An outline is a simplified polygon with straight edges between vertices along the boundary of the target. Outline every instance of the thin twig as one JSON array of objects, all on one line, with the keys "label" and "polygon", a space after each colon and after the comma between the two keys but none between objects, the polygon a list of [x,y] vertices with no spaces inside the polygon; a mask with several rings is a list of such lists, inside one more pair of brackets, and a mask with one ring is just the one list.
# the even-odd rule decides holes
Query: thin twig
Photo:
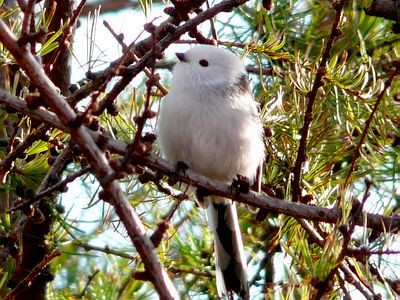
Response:
[{"label": "thin twig", "polygon": [[[149,78],[146,82],[146,95],[142,114],[135,119],[136,126],[136,130],[133,142],[128,145],[127,153],[127,157],[129,157],[130,153],[138,149],[139,144],[146,121],[151,117],[150,107],[151,99],[151,91],[154,83],[159,80],[155,80],[155,71],[154,64],[157,56],[155,48],[152,48],[152,58],[150,63],[151,67],[151,73]],[[154,40],[154,45],[156,42],[156,37],[153,32],[152,36]],[[128,54],[131,51],[128,49]]]},{"label": "thin twig", "polygon": [[61,252],[58,250],[56,250],[51,253],[45,256],[43,260],[33,268],[29,274],[22,280],[21,280],[13,290],[4,297],[4,300],[14,299],[14,297],[18,295],[21,291],[27,289],[35,278],[42,273],[43,270],[50,264],[53,259],[61,255]]},{"label": "thin twig", "polygon": [[[218,41],[217,30],[216,32],[215,24],[213,18],[210,18],[210,24],[211,34],[214,40],[217,41]],[[210,5],[209,0],[206,0],[206,5],[208,10],[210,7]]]},{"label": "thin twig", "polygon": [[78,299],[83,298],[92,281],[93,281],[97,274],[101,272],[99,271],[101,270],[97,269],[88,277],[88,279],[84,287],[77,297]]},{"label": "thin twig", "polygon": [[37,129],[32,133],[25,137],[24,141],[22,143],[15,147],[15,149],[6,156],[0,163],[0,182],[5,182],[6,178],[6,177],[12,166],[14,161],[19,157],[21,157],[28,148],[35,142],[42,137],[43,137],[49,128],[46,126],[42,125],[41,127]]},{"label": "thin twig", "polygon": [[49,63],[45,65],[45,72],[48,73],[52,70],[51,69],[55,64],[61,53],[70,47],[70,42],[69,44],[68,40],[71,36],[73,32],[72,28],[74,27],[85,5],[87,0],[82,0],[76,9],[74,10],[73,15],[69,22],[68,26],[63,31],[63,33],[59,40],[59,45],[52,55]]},{"label": "thin twig", "polygon": [[126,251],[119,251],[109,247],[110,246],[98,246],[86,243],[78,239],[76,239],[71,243],[74,245],[81,247],[86,251],[92,251],[90,250],[102,252],[106,254],[110,254],[125,258],[126,258],[133,261],[137,259],[137,257],[126,253]]},{"label": "thin twig", "polygon": [[[129,49],[129,48],[124,42],[122,36],[117,34],[106,20],[104,20],[103,23],[104,25],[118,42],[122,47],[123,52],[127,51],[135,63],[139,60],[138,56],[134,53],[133,49]],[[163,96],[164,96],[168,93],[167,89],[163,86],[159,80],[155,80],[154,85],[159,89]],[[146,66],[143,70],[143,71],[149,79],[150,78],[152,77],[152,73]]]},{"label": "thin twig", "polygon": [[334,41],[340,34],[339,28],[338,28],[344,6],[347,2],[347,0],[342,0],[335,5],[336,12],[332,27],[331,32],[324,50],[319,67],[317,68],[316,75],[313,86],[310,93],[304,118],[304,123],[301,132],[301,136],[293,173],[292,190],[292,200],[297,203],[301,197],[301,182],[302,166],[306,159],[307,142],[310,126],[313,119],[313,107],[316,100],[319,88],[323,85],[323,78],[327,70],[327,64]]},{"label": "thin twig", "polygon": [[69,146],[65,148],[63,152],[58,155],[52,166],[50,171],[48,172],[37,190],[38,194],[42,192],[50,186],[53,182],[53,178],[58,177],[58,176],[65,167],[65,165],[72,155],[72,152],[71,145],[67,145]]},{"label": "thin twig", "polygon": [[384,97],[388,88],[390,87],[395,77],[400,75],[400,61],[391,62],[396,69],[394,71],[385,82],[382,91],[377,95],[376,101],[372,110],[365,124],[359,141],[354,151],[354,154],[348,170],[346,178],[344,184],[344,188],[348,185],[350,178],[354,170],[357,161],[361,155],[361,150],[369,130],[378,108]]},{"label": "thin twig", "polygon": [[24,4],[24,7],[21,7],[21,4],[20,7],[21,9],[24,13],[24,15],[21,28],[21,36],[25,36],[29,34],[28,29],[28,27],[30,23],[30,19],[33,18],[34,8],[35,2],[37,1],[33,0],[29,0],[27,4]]}]

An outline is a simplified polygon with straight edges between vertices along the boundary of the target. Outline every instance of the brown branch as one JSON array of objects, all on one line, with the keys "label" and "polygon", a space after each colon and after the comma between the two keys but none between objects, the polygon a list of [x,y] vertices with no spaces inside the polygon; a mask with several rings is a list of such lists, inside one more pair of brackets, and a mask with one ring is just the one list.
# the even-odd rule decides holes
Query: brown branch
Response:
[{"label": "brown branch", "polygon": [[24,12],[24,15],[22,23],[21,32],[21,36],[26,36],[29,32],[28,33],[28,28],[30,21],[31,18],[33,18],[33,16],[35,0],[29,0],[27,4],[24,3],[20,1],[19,2],[20,9]]},{"label": "brown branch", "polygon": [[343,241],[341,247],[341,249],[336,261],[337,265],[331,269],[328,275],[321,281],[316,284],[320,287],[314,298],[315,299],[321,299],[325,294],[329,292],[331,288],[329,283],[337,273],[337,271],[343,264],[344,259],[348,256],[347,252],[348,252],[349,245],[356,226],[353,220],[357,216],[361,215],[365,203],[370,195],[370,190],[372,182],[368,180],[365,180],[366,187],[363,198],[361,203],[355,202],[358,200],[354,200],[354,201],[349,217],[346,223],[347,226],[343,225],[340,226],[339,229],[343,235]]},{"label": "brown branch", "polygon": [[[342,217],[341,210],[336,208],[326,208],[287,201],[265,195],[261,195],[251,191],[246,194],[242,194],[238,195],[232,191],[231,186],[226,184],[215,181],[196,173],[191,170],[186,170],[184,174],[176,174],[175,166],[160,158],[152,155],[144,156],[138,154],[132,158],[135,163],[146,166],[163,174],[178,176],[179,180],[192,186],[202,188],[210,192],[215,195],[232,199],[242,203],[257,207],[266,209],[273,213],[280,213],[297,218],[302,218],[314,221],[319,221],[329,223],[336,223],[340,221]],[[366,222],[368,228],[375,228],[380,231],[388,231],[400,229],[400,217],[395,216],[391,217],[376,214],[366,213],[367,222],[363,218],[363,214],[355,215],[354,223],[358,226],[364,226]],[[122,144],[118,144],[112,143],[119,148]]]},{"label": "brown branch", "polygon": [[[229,185],[217,182],[196,173],[191,170],[187,170],[184,175],[180,174],[176,174],[176,170],[175,166],[159,157],[152,155],[145,155],[135,153],[132,157],[135,163],[149,168],[162,174],[169,175],[173,174],[181,181],[196,187],[201,187],[211,191],[217,195],[233,199],[239,202],[266,209],[274,213],[281,213],[293,217],[329,223],[336,223],[341,220],[341,210],[336,208],[327,208],[299,203],[294,203],[265,195],[258,194],[251,191],[247,194],[242,194],[238,195],[232,192]],[[34,110],[29,110],[26,105],[20,98],[7,94],[0,90],[0,105],[11,107],[34,118],[38,118],[52,126],[70,133],[70,129],[63,125],[54,114],[42,108],[38,108]],[[385,232],[400,229],[400,216],[394,216],[391,217],[377,214],[366,213],[367,222],[364,222],[362,213],[355,217],[354,221],[357,226],[364,226],[365,223],[368,228],[375,229],[381,232]],[[125,155],[127,144],[123,142],[116,140],[102,133],[92,131],[90,134],[92,139],[96,142],[102,143],[103,147],[107,148],[114,154]]]},{"label": "brown branch", "polygon": [[[44,69],[47,74],[52,71],[53,66],[55,65],[58,59],[62,53],[66,52],[66,50],[70,48],[70,40],[73,32],[73,28],[75,25],[86,3],[86,0],[82,0],[78,6],[73,12],[72,16],[67,27],[63,30],[63,34],[61,36],[58,40],[59,45],[55,51],[51,55],[50,59],[48,59]],[[57,3],[57,7],[56,11],[60,11],[64,14],[64,18],[57,18],[55,19],[59,22],[61,19],[66,22],[66,18],[70,16],[68,15],[68,9],[72,6],[67,3]],[[58,27],[61,23],[55,24],[52,22],[51,26],[52,25]],[[62,4],[67,6],[65,7],[58,7]]]},{"label": "brown branch", "polygon": [[304,118],[304,123],[301,131],[301,136],[297,155],[293,171],[292,194],[292,198],[293,202],[298,202],[301,198],[301,184],[302,166],[306,159],[307,142],[310,126],[313,119],[313,107],[316,100],[319,88],[323,85],[323,78],[326,73],[327,63],[330,57],[330,53],[335,39],[340,35],[339,24],[341,18],[342,12],[347,0],[342,0],[334,6],[336,12],[332,27],[331,32],[324,50],[320,64],[316,72],[316,76],[310,93]]},{"label": "brown branch", "polygon": [[359,141],[354,151],[354,154],[348,171],[346,177],[344,184],[344,188],[348,185],[352,172],[354,171],[355,165],[357,161],[361,155],[361,150],[369,130],[378,108],[384,97],[388,88],[391,86],[392,82],[396,76],[400,75],[400,61],[391,62],[396,69],[385,82],[382,91],[378,95],[376,101],[372,110],[365,124]]},{"label": "brown branch", "polygon": [[358,291],[364,295],[366,299],[375,299],[374,296],[374,292],[369,289],[359,277],[357,273],[353,272],[346,262],[341,262],[340,266],[340,270],[345,274],[345,277],[346,281],[350,283],[357,288]]},{"label": "brown branch", "polygon": [[[72,156],[72,151],[70,146],[68,146],[62,153],[58,155],[49,172],[48,172],[37,190],[37,193],[41,194],[42,193],[48,189],[48,187],[52,185],[58,183],[54,183],[55,179],[59,177],[67,162]],[[35,196],[31,197],[35,199]]]},{"label": "brown branch", "polygon": [[58,117],[64,126],[68,128],[72,136],[90,162],[98,180],[102,186],[106,194],[108,199],[114,207],[117,214],[124,225],[132,242],[141,256],[144,265],[146,269],[152,276],[152,281],[160,297],[164,299],[179,299],[178,294],[167,274],[163,268],[154,250],[154,247],[147,235],[143,225],[131,206],[117,181],[112,179],[114,171],[113,171],[101,150],[97,147],[87,128],[75,124],[76,114],[64,99],[58,93],[52,82],[48,78],[39,64],[26,47],[19,46],[16,39],[3,21],[0,21],[0,40],[3,44],[11,53],[30,79],[37,88],[46,103]]},{"label": "brown branch", "polygon": [[[369,290],[358,277],[358,275],[352,272],[348,265],[346,261],[340,261],[335,269],[339,268],[345,275],[346,280],[353,285],[368,299],[372,296],[371,292]],[[310,237],[311,237],[312,241],[316,243],[320,248],[324,249],[325,245],[325,239],[304,219],[297,220]],[[314,296],[314,299],[321,299],[317,297],[319,296]],[[325,290],[325,287],[322,288]]]},{"label": "brown branch", "polygon": [[[108,22],[104,20],[103,22],[104,26],[108,29],[113,36],[118,42],[121,46],[123,51],[125,52],[129,52],[129,55],[134,62],[137,62],[139,59],[137,55],[124,43],[123,38],[121,35],[116,34],[116,33],[112,28]],[[159,89],[163,96],[164,96],[168,93],[167,89],[163,86],[159,80],[155,80],[154,85]],[[152,78],[152,74],[150,70],[146,67],[143,70],[146,75],[148,78]]]},{"label": "brown branch", "polygon": [[[150,76],[146,83],[146,97],[144,103],[143,111],[141,115],[135,117],[136,129],[135,135],[132,143],[129,144],[127,148],[127,157],[132,152],[137,151],[142,135],[146,122],[149,119],[156,116],[156,113],[150,111],[151,94],[152,88],[157,81],[158,83],[158,79],[156,79],[155,72],[154,64],[157,57],[157,54],[155,48],[152,48],[152,58],[150,64],[151,65]],[[155,45],[156,40],[156,36],[152,32],[152,36]],[[128,53],[130,52],[128,48]]]},{"label": "brown branch", "polygon": [[38,201],[41,199],[48,196],[52,193],[58,191],[65,188],[67,184],[73,182],[74,180],[87,173],[91,170],[91,166],[88,166],[84,167],[80,170],[74,173],[69,175],[64,179],[53,185],[47,188],[42,190],[33,196],[34,201]]},{"label": "brown branch", "polygon": [[65,132],[69,132],[68,128],[62,124],[58,117],[52,112],[42,107],[34,108],[36,109],[31,109],[27,106],[26,102],[17,96],[11,95],[0,89],[0,105],[5,109],[9,109],[9,108],[17,110],[17,111],[29,116],[35,120],[42,121],[49,125],[49,127],[54,127],[59,129]]},{"label": "brown branch", "polygon": [[55,258],[61,255],[62,254],[58,251],[60,250],[56,250],[51,253],[45,256],[41,262],[35,266],[27,276],[19,282],[18,283],[14,289],[4,297],[4,300],[13,299],[19,294],[23,291],[30,287],[31,284],[34,279],[44,271],[54,258]]},{"label": "brown branch", "polygon": [[158,223],[155,231],[152,233],[151,238],[152,241],[156,248],[157,247],[158,247],[163,239],[170,226],[170,223],[173,216],[176,212],[180,205],[183,198],[185,198],[187,191],[189,188],[188,186],[185,191],[182,195],[182,199],[178,201],[176,201],[165,218],[159,222]]},{"label": "brown branch", "polygon": [[25,137],[24,141],[22,143],[15,147],[15,149],[8,154],[4,159],[0,161],[0,182],[5,182],[7,175],[12,167],[14,160],[24,155],[25,150],[26,150],[36,141],[44,136],[48,129],[48,126],[43,126],[36,130],[32,133]]}]

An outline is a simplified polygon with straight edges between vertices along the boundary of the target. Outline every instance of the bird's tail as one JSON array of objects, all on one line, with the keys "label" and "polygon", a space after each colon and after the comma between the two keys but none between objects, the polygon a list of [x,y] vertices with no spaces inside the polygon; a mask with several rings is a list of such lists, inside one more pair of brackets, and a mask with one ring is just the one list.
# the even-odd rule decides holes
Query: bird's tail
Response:
[{"label": "bird's tail", "polygon": [[216,259],[216,276],[218,293],[220,297],[228,297],[228,299],[233,299],[233,291],[243,299],[249,299],[249,288],[247,278],[247,266],[245,258],[240,228],[239,226],[236,208],[236,204],[230,200],[222,198],[211,196],[211,200],[207,208],[207,212],[208,222],[210,227],[214,233],[214,240]]}]

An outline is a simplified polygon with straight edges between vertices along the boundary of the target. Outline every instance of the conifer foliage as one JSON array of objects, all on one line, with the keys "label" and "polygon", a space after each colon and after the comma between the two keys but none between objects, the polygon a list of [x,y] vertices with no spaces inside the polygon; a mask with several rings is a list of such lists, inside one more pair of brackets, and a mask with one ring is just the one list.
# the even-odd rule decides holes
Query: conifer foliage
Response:
[{"label": "conifer foliage", "polygon": [[[157,9],[161,18],[136,25],[144,30],[138,37],[127,36],[106,21],[99,23],[101,9],[93,10],[93,3],[53,0],[0,1],[0,294],[3,299],[128,299],[216,297],[212,236],[206,225],[204,213],[193,201],[205,193],[230,198],[240,203],[239,212],[248,264],[252,299],[274,298],[334,299],[358,297],[369,299],[396,298],[400,295],[398,267],[400,248],[397,233],[400,227],[399,207],[400,195],[400,43],[397,0],[347,1],[250,1],[242,0],[204,1],[173,0],[169,2],[133,1],[135,13],[147,15]],[[262,175],[262,193],[248,191],[210,180],[190,170],[180,170],[160,157],[154,132],[159,104],[167,93],[173,60],[164,54],[178,46],[186,49],[194,43],[219,45],[242,57],[248,71],[254,97],[260,104],[260,113],[265,130],[266,160]],[[71,61],[76,60],[74,38],[81,17],[89,24],[87,49],[103,50],[108,45],[95,38],[96,27],[104,26],[121,50],[118,60],[107,60],[88,51],[87,61],[80,63],[86,71],[85,78],[71,83]],[[127,5],[125,1],[113,1],[112,11]],[[73,216],[74,206],[83,209],[79,217]],[[259,208],[256,213],[250,212],[247,205]],[[241,187],[240,178],[232,184]]]}]

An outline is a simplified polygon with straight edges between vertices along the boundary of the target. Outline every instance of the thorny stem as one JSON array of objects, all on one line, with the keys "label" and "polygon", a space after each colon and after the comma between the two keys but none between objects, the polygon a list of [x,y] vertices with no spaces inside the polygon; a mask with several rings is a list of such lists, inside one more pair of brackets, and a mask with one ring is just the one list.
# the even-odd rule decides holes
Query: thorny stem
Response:
[{"label": "thorny stem", "polygon": [[334,6],[336,12],[331,32],[324,51],[322,57],[320,64],[316,72],[316,75],[312,89],[310,93],[304,118],[304,123],[300,133],[301,135],[298,151],[293,171],[292,194],[292,202],[298,202],[301,198],[301,182],[302,166],[306,159],[307,141],[309,130],[313,117],[313,106],[317,98],[318,91],[324,82],[322,80],[326,73],[327,63],[330,57],[330,52],[336,38],[340,35],[339,24],[341,18],[342,12],[347,0],[343,0]]}]

